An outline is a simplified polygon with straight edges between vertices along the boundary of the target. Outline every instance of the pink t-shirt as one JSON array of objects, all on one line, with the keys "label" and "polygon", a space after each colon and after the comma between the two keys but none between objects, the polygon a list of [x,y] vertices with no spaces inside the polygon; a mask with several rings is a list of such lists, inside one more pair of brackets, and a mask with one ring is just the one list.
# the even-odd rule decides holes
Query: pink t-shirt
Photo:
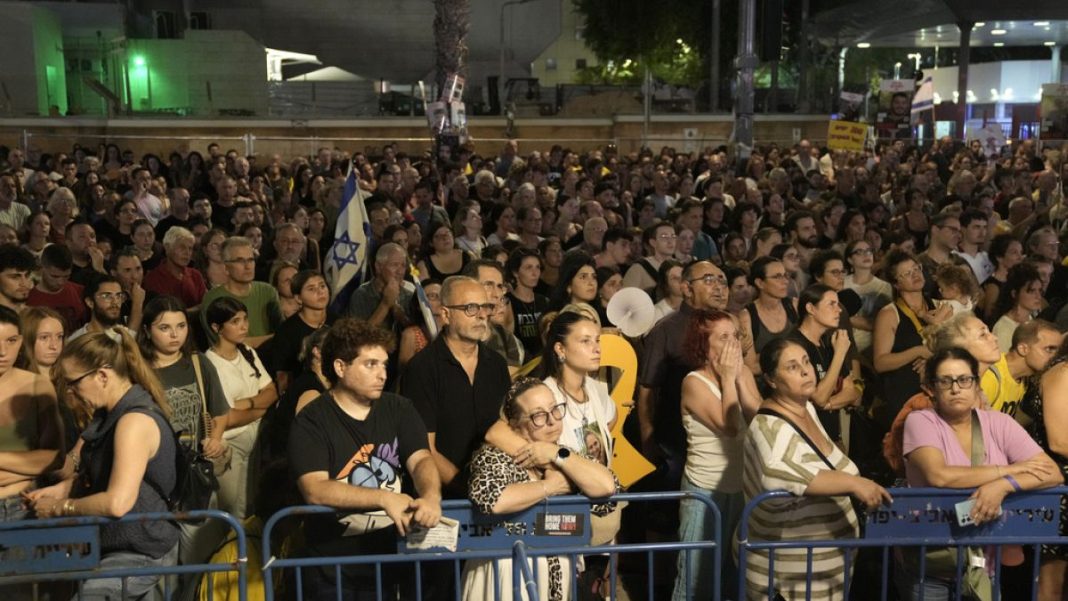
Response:
[{"label": "pink t-shirt", "polygon": [[[978,414],[985,447],[984,465],[1008,465],[1028,459],[1042,452],[1041,448],[1011,416],[995,411],[979,410]],[[933,410],[913,411],[906,419],[904,434],[903,454],[907,457],[913,450],[923,447],[931,447],[942,451],[947,466],[971,467],[970,451],[963,450],[950,425]],[[906,476],[910,487],[922,487],[929,486],[921,474],[906,461]]]}]

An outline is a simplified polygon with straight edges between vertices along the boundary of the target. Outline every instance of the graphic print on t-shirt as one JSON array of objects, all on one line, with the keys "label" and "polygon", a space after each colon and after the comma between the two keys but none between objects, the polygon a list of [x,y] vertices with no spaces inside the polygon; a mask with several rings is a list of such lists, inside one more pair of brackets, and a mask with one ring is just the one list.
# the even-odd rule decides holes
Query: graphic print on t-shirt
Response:
[{"label": "graphic print on t-shirt", "polygon": [[[398,454],[399,440],[395,436],[392,443],[376,445],[368,443],[361,446],[334,479],[345,482],[353,486],[376,489],[382,489],[397,493],[401,492],[402,484],[400,476],[401,465]],[[341,518],[340,522],[346,525],[345,536],[360,534],[391,526],[393,523],[383,510],[353,514]]]},{"label": "graphic print on t-shirt", "polygon": [[581,448],[575,450],[579,451],[583,456],[589,457],[601,464],[607,466],[608,461],[607,452],[604,443],[604,438],[601,432],[599,423],[595,421],[586,423],[574,429],[574,435]]},{"label": "graphic print on t-shirt", "polygon": [[175,431],[181,433],[181,441],[187,445],[195,441],[193,437],[199,435],[201,429],[199,422],[203,405],[195,382],[187,385],[171,387],[166,390],[166,396],[171,408],[171,424]]}]

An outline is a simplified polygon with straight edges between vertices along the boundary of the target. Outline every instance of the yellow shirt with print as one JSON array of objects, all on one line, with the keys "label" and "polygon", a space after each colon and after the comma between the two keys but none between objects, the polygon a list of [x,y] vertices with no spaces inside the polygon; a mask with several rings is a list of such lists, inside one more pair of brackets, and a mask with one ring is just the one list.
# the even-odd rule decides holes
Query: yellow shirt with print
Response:
[{"label": "yellow shirt with print", "polygon": [[1018,420],[1025,415],[1017,412],[1026,390],[1024,383],[1013,379],[1009,371],[1006,356],[1003,354],[1000,360],[985,372],[981,380],[981,387],[989,402],[992,409],[1009,415]]}]

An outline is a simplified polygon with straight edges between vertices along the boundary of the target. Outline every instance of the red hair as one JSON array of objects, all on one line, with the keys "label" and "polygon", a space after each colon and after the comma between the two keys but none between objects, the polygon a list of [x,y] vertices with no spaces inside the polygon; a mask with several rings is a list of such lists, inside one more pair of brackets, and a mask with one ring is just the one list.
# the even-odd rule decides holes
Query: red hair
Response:
[{"label": "red hair", "polygon": [[708,360],[709,347],[709,337],[715,324],[721,321],[735,322],[733,317],[725,311],[713,309],[714,310],[694,310],[682,347],[683,357],[690,365],[696,367],[703,366]]}]

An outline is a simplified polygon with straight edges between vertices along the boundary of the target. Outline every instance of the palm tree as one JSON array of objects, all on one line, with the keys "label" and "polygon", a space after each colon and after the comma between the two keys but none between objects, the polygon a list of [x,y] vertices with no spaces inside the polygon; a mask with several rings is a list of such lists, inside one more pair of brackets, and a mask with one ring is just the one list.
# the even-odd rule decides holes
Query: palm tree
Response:
[{"label": "palm tree", "polygon": [[466,68],[468,49],[466,45],[466,37],[470,26],[469,17],[470,9],[469,0],[434,0],[435,9],[434,34],[436,50],[435,59],[437,89],[440,90],[444,87],[447,74],[454,73],[466,78]]}]

